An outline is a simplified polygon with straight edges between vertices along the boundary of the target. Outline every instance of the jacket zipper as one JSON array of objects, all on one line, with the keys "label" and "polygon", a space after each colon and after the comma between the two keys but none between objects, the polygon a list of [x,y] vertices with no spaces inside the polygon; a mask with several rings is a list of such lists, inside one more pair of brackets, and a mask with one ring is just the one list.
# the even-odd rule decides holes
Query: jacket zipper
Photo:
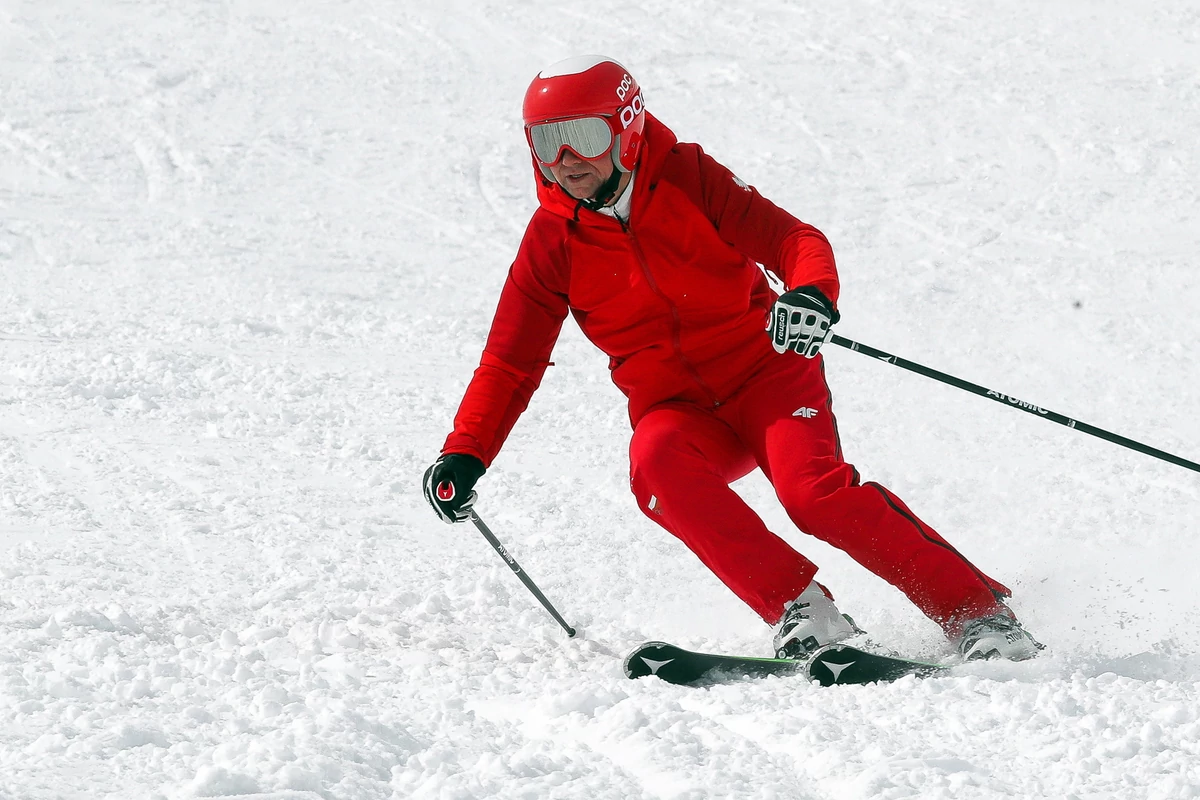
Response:
[{"label": "jacket zipper", "polygon": [[714,409],[722,404],[714,390],[702,379],[698,371],[682,351],[681,336],[681,318],[678,308],[659,287],[649,267],[648,262],[636,237],[627,223],[619,218],[615,217],[622,230],[626,234],[643,273],[651,289],[670,309],[672,317],[672,345],[677,358],[692,379],[708,397]]}]

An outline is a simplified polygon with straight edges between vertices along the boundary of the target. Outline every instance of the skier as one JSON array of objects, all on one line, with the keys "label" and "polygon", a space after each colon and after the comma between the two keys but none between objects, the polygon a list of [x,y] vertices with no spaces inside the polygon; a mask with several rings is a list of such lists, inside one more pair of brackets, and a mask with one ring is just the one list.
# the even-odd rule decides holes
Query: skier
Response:
[{"label": "skier", "polygon": [[[815,579],[817,567],[773,533],[729,485],[760,467],[797,528],[837,547],[901,591],[943,629],[965,658],[1030,659],[1040,648],[1003,601],[1011,592],[974,565],[879,483],[862,483],[858,471],[844,460],[819,350],[837,321],[839,281],[830,244],[820,231],[788,214],[693,144],[683,142],[646,110],[639,85],[621,64],[601,56],[579,56],[552,65],[532,80],[523,102],[524,131],[532,156],[539,202],[507,277],[484,351],[439,457],[423,476],[423,491],[441,520],[463,522],[476,499],[476,485],[539,385],[566,315],[571,312],[584,334],[608,356],[613,381],[626,396],[633,430],[630,448],[631,489],[644,515],[677,537],[728,587],[773,627],[776,655],[796,658],[860,632]],[[758,263],[785,281],[788,290],[776,297]]]}]

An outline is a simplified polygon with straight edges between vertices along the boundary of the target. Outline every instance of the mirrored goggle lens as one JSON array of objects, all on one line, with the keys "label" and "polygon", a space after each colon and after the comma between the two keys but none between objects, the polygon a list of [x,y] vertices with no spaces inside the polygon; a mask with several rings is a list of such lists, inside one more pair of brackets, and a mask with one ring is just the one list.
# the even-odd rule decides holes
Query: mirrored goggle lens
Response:
[{"label": "mirrored goggle lens", "polygon": [[590,159],[599,157],[609,151],[613,143],[613,136],[607,120],[596,117],[588,117],[534,125],[530,129],[530,140],[536,157],[543,163],[549,165],[557,162],[564,147],[569,148],[581,158]]}]

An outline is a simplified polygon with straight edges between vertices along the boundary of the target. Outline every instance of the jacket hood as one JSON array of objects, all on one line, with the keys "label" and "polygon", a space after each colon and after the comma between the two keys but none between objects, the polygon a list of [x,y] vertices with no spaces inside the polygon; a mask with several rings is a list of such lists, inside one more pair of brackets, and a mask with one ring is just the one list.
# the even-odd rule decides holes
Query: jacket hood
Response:
[{"label": "jacket hood", "polygon": [[[678,141],[674,133],[647,111],[644,131],[645,141],[636,167],[639,177],[634,190],[640,192],[657,177],[668,154]],[[545,177],[531,153],[531,161],[537,186],[537,194],[540,207],[559,216],[582,222],[588,219],[587,214],[592,213],[577,200],[569,195],[555,182]],[[596,215],[604,220],[603,215]]]}]

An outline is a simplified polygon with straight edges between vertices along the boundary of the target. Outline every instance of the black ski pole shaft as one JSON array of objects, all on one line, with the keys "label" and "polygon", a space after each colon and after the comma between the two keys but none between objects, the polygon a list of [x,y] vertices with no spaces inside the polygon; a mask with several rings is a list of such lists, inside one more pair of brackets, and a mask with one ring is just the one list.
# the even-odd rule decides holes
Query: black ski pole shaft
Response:
[{"label": "black ski pole shaft", "polygon": [[529,591],[534,595],[541,604],[566,632],[569,637],[573,637],[577,634],[575,629],[567,624],[551,603],[547,599],[476,513],[472,509],[469,513],[470,519],[478,530],[504,560]]},{"label": "black ski pole shaft", "polygon": [[850,340],[835,334],[831,336],[832,343],[958,388],[1096,437],[1200,473],[1200,464],[1166,452],[1150,446],[1035,405],[891,354],[873,347]]}]

